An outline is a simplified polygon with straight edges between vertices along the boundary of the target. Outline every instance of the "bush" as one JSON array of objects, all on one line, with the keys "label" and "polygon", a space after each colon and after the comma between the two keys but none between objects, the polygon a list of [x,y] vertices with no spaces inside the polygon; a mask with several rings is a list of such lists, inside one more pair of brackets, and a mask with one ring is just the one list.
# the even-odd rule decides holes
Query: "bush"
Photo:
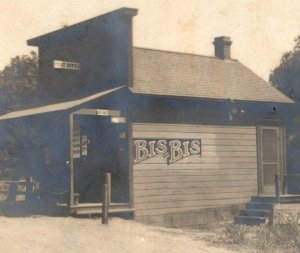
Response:
[{"label": "bush", "polygon": [[273,225],[269,225],[263,224],[259,226],[251,226],[232,224],[227,225],[218,241],[227,244],[231,244],[247,246],[253,248],[260,250],[263,252],[281,249],[285,251],[289,250],[294,252],[300,252],[300,213],[295,214],[286,212],[275,214],[274,220],[277,222]]},{"label": "bush", "polygon": [[245,243],[245,241],[246,235],[248,231],[248,227],[245,225],[239,225],[231,224],[227,226],[226,226],[224,231],[224,235],[222,239],[223,239],[225,243],[232,244],[236,244],[240,245],[244,243]]},{"label": "bush", "polygon": [[262,225],[256,229],[256,237],[257,243],[256,241],[257,248],[261,249],[265,249],[275,247],[285,248],[285,249],[289,248],[298,249],[298,253],[300,250],[300,234],[299,217],[299,213],[295,214],[285,212],[283,213],[277,213],[273,219],[277,222],[272,226],[268,226]]}]

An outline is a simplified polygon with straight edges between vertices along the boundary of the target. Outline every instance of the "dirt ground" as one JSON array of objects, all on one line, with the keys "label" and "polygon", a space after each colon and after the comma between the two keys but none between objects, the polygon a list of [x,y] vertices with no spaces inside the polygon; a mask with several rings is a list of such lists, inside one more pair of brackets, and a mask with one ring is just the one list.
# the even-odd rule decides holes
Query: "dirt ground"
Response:
[{"label": "dirt ground", "polygon": [[47,253],[53,252],[58,253],[62,252],[65,253],[101,252],[110,253],[158,253],[162,252],[175,253],[218,253],[247,252],[240,249],[237,251],[233,251],[223,248],[211,246],[211,243],[207,243],[205,238],[213,236],[213,234],[201,232],[194,230],[170,229],[145,225],[131,220],[125,220],[117,218],[111,218],[108,225],[102,225],[100,219],[89,219],[66,217],[54,217],[38,216],[36,217],[14,218],[0,217],[0,252],[4,252],[15,253],[15,252],[30,253],[40,252]]}]

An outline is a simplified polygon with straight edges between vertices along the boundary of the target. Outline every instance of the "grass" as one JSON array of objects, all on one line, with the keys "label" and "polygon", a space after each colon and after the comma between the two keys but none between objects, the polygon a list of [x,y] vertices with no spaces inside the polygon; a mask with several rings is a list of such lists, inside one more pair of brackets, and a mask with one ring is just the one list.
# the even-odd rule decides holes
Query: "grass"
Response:
[{"label": "grass", "polygon": [[274,215],[274,225],[267,225],[263,224],[259,226],[252,226],[233,224],[227,224],[217,237],[215,243],[230,246],[234,246],[238,250],[239,247],[245,247],[250,249],[254,249],[258,252],[283,252],[287,253],[292,252],[300,252],[300,214],[298,213],[281,212]]}]

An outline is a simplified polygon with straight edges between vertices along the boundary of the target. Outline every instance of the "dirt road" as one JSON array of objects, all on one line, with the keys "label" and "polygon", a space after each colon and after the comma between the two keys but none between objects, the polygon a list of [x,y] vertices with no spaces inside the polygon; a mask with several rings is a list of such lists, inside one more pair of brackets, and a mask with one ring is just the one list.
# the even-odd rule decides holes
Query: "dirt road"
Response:
[{"label": "dirt road", "polygon": [[144,225],[133,221],[124,220],[116,218],[111,219],[109,225],[101,225],[100,219],[85,219],[66,217],[51,217],[39,216],[41,217],[15,218],[0,217],[0,252],[5,252],[13,253],[17,252],[44,253],[76,253],[91,252],[120,253],[157,253],[161,252],[176,253],[228,253],[233,252],[226,249],[210,247],[204,240],[199,232],[176,229],[168,229]]}]

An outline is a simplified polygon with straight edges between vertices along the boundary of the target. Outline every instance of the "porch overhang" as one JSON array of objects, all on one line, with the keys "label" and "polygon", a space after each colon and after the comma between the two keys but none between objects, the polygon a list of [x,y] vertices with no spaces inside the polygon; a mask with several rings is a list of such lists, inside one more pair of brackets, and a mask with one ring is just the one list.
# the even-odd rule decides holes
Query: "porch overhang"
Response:
[{"label": "porch overhang", "polygon": [[67,110],[71,109],[75,107],[91,101],[111,93],[121,89],[126,86],[124,85],[118,87],[103,91],[81,99],[54,104],[39,107],[28,109],[17,111],[11,112],[0,116],[0,120],[5,120],[18,118],[27,116],[31,116],[39,114],[47,113],[51,112]]}]

